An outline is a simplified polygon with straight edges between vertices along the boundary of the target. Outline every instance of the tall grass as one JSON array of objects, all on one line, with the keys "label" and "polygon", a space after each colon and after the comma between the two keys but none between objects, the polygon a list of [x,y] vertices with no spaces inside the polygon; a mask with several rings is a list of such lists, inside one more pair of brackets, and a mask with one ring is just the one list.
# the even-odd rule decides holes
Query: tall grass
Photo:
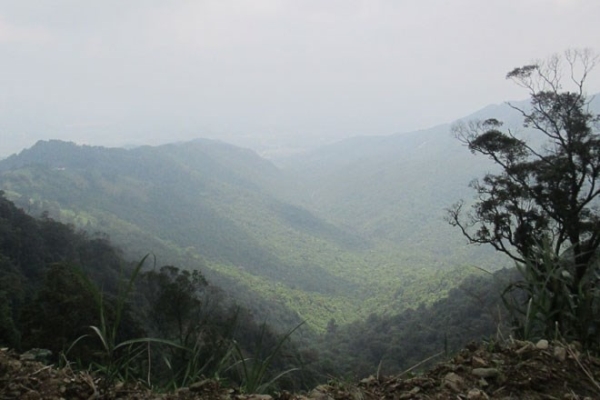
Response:
[{"label": "tall grass", "polygon": [[284,376],[290,373],[298,370],[298,368],[291,368],[284,371],[280,372],[269,378],[270,367],[284,344],[296,330],[305,323],[302,322],[289,331],[279,339],[274,348],[270,350],[266,357],[261,358],[264,349],[263,347],[266,335],[266,324],[262,325],[254,355],[253,357],[246,357],[243,351],[236,341],[232,341],[234,352],[233,351],[234,363],[232,367],[236,369],[238,373],[240,381],[240,390],[244,393],[251,393],[256,394],[265,393],[271,389],[276,382]]},{"label": "tall grass", "polygon": [[92,368],[104,376],[104,383],[108,385],[116,380],[123,381],[144,381],[148,386],[152,386],[151,362],[150,345],[154,343],[176,347],[181,347],[172,341],[156,338],[141,338],[119,341],[119,333],[128,299],[134,288],[135,281],[150,254],[148,254],[139,261],[134,268],[126,284],[120,283],[116,301],[114,316],[109,321],[107,314],[103,297],[100,293],[98,301],[99,306],[100,326],[90,326],[92,334],[80,336],[70,347],[71,349],[82,340],[88,337],[96,338],[100,345],[99,361],[92,362]]},{"label": "tall grass", "polygon": [[599,268],[597,262],[588,269],[586,276],[575,286],[573,276],[574,264],[568,252],[561,257],[557,257],[552,250],[550,243],[544,242],[537,247],[536,258],[516,266],[522,278],[519,282],[510,283],[502,293],[502,299],[511,316],[516,335],[526,340],[549,339],[577,340],[588,348],[599,348],[600,340],[598,329],[600,328],[600,292],[597,285],[600,280]]},{"label": "tall grass", "polygon": [[[298,369],[292,368],[270,376],[273,362],[287,340],[302,324],[298,325],[283,336],[271,350],[263,346],[268,329],[265,323],[261,328],[254,356],[246,357],[242,348],[233,338],[234,328],[237,323],[233,323],[229,336],[220,339],[218,344],[205,338],[202,329],[195,333],[196,337],[191,346],[160,338],[145,337],[121,340],[121,327],[129,298],[135,287],[135,282],[150,255],[146,255],[136,264],[127,280],[121,280],[113,310],[108,313],[102,295],[98,292],[100,324],[90,326],[91,333],[77,338],[71,345],[67,353],[85,339],[90,338],[95,340],[100,349],[94,362],[90,365],[92,370],[102,375],[104,389],[117,381],[131,381],[142,382],[149,387],[171,390],[186,386],[205,378],[220,379],[237,376],[240,390],[246,393],[262,393],[268,390],[282,377]],[[264,359],[260,357],[265,351],[269,352]]]}]

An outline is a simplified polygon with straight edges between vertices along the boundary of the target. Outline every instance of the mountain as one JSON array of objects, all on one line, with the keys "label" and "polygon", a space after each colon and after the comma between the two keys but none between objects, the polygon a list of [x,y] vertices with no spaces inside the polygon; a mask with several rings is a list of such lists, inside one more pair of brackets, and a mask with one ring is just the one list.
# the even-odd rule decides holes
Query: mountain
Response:
[{"label": "mountain", "polygon": [[[484,157],[472,155],[464,144],[453,135],[451,123],[424,130],[377,137],[368,136],[352,138],[303,154],[278,161],[278,165],[302,183],[297,185],[296,198],[307,208],[339,225],[346,226],[388,251],[396,251],[406,264],[435,266],[440,269],[456,268],[467,263],[493,268],[510,265],[505,259],[499,258],[490,248],[467,246],[460,232],[445,222],[446,209],[462,198],[468,203],[474,200],[475,192],[467,186],[470,182],[494,170],[494,164]],[[504,122],[504,127],[524,136],[535,138],[534,133],[522,127],[522,115],[508,104],[491,105],[461,119],[467,121],[494,118]],[[600,98],[596,95],[590,104],[590,110],[600,113]],[[511,102],[516,107],[527,110],[528,102]]]},{"label": "mountain", "polygon": [[[313,151],[278,159],[276,164],[249,150],[216,141],[201,139],[184,143],[126,149],[82,146],[60,141],[43,141],[0,162],[0,188],[12,200],[33,215],[47,211],[51,216],[86,230],[107,232],[133,259],[153,251],[162,263],[202,269],[210,280],[235,294],[240,301],[254,305],[255,313],[281,327],[305,318],[313,328],[323,331],[332,318],[343,325],[374,313],[393,315],[422,303],[431,304],[444,295],[474,270],[468,264],[491,269],[511,265],[486,247],[467,246],[463,237],[444,220],[446,208],[460,199],[474,199],[468,183],[494,167],[487,159],[473,156],[451,133],[451,123],[425,130],[387,136],[351,138]],[[464,119],[495,117],[506,121],[508,127],[518,127],[519,113],[504,104],[483,109]],[[598,100],[590,105],[600,109]]]},{"label": "mountain", "polygon": [[[162,264],[171,263],[187,267],[200,267],[213,282],[235,293],[243,302],[255,304],[257,313],[275,324],[289,326],[302,317],[317,329],[324,329],[328,320],[334,318],[342,323],[360,318],[376,308],[393,310],[437,298],[431,294],[440,284],[448,290],[458,278],[447,279],[435,270],[414,271],[412,264],[405,268],[392,254],[379,252],[376,244],[351,229],[335,224],[290,200],[290,188],[296,185],[287,174],[249,150],[209,140],[197,140],[192,142],[125,150],[85,146],[59,141],[41,141],[31,148],[0,162],[0,187],[9,198],[34,215],[46,211],[52,216],[87,230],[106,232],[133,257],[140,257],[148,252],[157,254]],[[406,289],[400,299],[397,292],[402,281],[423,282]]]},{"label": "mountain", "polygon": [[446,269],[463,265],[468,258],[472,264],[481,261],[492,262],[493,257],[487,248],[466,247],[462,236],[445,222],[445,209],[460,199],[473,197],[468,188],[468,183],[491,168],[485,160],[475,158],[451,133],[450,124],[421,131],[382,137],[365,137],[349,139],[303,156],[288,160],[280,166],[303,182],[296,194],[304,206],[345,226],[377,243],[399,251],[406,261],[420,265],[427,264]]}]

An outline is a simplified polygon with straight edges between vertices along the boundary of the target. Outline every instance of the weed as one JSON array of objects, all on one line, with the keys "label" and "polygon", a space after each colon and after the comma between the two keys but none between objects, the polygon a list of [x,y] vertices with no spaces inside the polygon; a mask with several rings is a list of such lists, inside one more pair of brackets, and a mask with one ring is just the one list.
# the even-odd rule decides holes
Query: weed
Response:
[{"label": "weed", "polygon": [[263,348],[262,348],[266,332],[266,324],[263,324],[258,340],[255,357],[251,358],[244,357],[242,350],[236,341],[232,342],[234,351],[235,361],[231,366],[237,369],[240,376],[240,388],[243,393],[264,393],[272,387],[275,382],[285,375],[297,370],[299,368],[292,368],[279,373],[272,378],[267,380],[269,369],[274,359],[277,355],[285,342],[304,322],[302,322],[288,332],[280,339],[276,345],[264,359],[259,358]]}]

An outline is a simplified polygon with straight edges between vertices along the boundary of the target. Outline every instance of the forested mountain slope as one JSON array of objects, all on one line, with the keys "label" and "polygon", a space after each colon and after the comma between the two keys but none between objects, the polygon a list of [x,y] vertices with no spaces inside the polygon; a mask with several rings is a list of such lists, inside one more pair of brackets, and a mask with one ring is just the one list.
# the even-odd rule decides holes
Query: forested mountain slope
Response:
[{"label": "forested mountain slope", "polygon": [[[94,371],[110,382],[116,380],[137,382],[144,381],[148,386],[166,388],[218,374],[239,386],[245,384],[236,371],[237,360],[231,356],[234,347],[243,353],[263,357],[259,350],[273,356],[265,372],[269,374],[299,365],[302,355],[294,344],[275,333],[268,324],[255,320],[246,307],[236,303],[219,288],[208,282],[199,270],[182,270],[176,266],[158,266],[150,255],[134,262],[127,261],[104,235],[92,235],[46,217],[34,218],[18,208],[0,193],[0,347],[23,352],[29,350],[45,361],[68,366],[70,370]],[[315,381],[307,373],[289,379],[286,383],[291,388]],[[274,350],[278,345],[285,354],[285,358]],[[6,389],[6,379],[0,382],[0,390]],[[127,346],[118,344],[129,341]]]},{"label": "forested mountain slope", "polygon": [[398,252],[398,256],[415,265],[429,264],[441,268],[450,268],[466,263],[488,262],[492,259],[487,249],[467,248],[460,235],[445,222],[445,209],[461,198],[471,198],[467,184],[486,170],[486,160],[474,158],[450,133],[450,124],[423,131],[384,137],[365,137],[350,139],[297,159],[286,162],[283,167],[296,175],[304,185],[296,196],[301,197],[306,206],[331,219],[350,228],[382,246]]},{"label": "forested mountain slope", "polygon": [[138,257],[150,251],[154,252],[162,262],[202,269],[213,282],[237,295],[240,301],[253,305],[257,314],[279,326],[287,327],[305,318],[313,328],[324,329],[331,317],[344,324],[376,310],[390,312],[426,301],[432,301],[451,288],[466,272],[440,273],[434,269],[397,259],[394,253],[380,252],[376,244],[352,230],[340,227],[285,199],[288,192],[283,189],[296,184],[277,168],[250,151],[213,141],[200,140],[193,142],[127,150],[82,146],[58,141],[40,142],[31,148],[0,162],[0,186],[12,200],[33,214],[48,211],[50,215],[89,230],[106,232],[132,256]]},{"label": "forested mountain slope", "polygon": [[[511,266],[488,248],[467,246],[459,231],[451,227],[445,220],[447,208],[460,199],[471,201],[476,193],[467,186],[471,181],[494,169],[494,164],[482,156],[476,157],[452,133],[452,123],[420,131],[375,137],[369,136],[352,138],[324,147],[312,152],[276,161],[283,170],[294,175],[302,185],[297,185],[295,195],[308,208],[341,225],[347,226],[380,246],[389,248],[407,263],[418,265],[432,265],[444,269],[466,264],[472,264],[489,267]],[[521,114],[507,104],[492,105],[463,118],[463,122],[496,118],[515,133],[529,136],[535,134],[523,127]],[[591,109],[600,111],[600,99],[597,95],[590,104]],[[527,109],[528,102],[513,102],[515,106]]]},{"label": "forested mountain slope", "polygon": [[[452,136],[450,124],[426,130],[383,137],[361,137],[346,140],[310,153],[277,160],[277,166],[249,150],[209,140],[124,150],[84,146],[57,141],[42,142],[0,162],[0,187],[10,199],[35,216],[47,210],[49,215],[90,231],[106,231],[130,256],[138,257],[152,250],[162,261],[188,268],[201,268],[213,282],[236,294],[241,301],[254,305],[258,314],[280,326],[289,326],[305,318],[313,328],[324,330],[332,317],[341,325],[375,313],[393,315],[423,302],[431,304],[473,271],[466,264],[490,268],[511,265],[486,248],[466,246],[462,236],[445,222],[445,208],[461,198],[468,200],[474,196],[467,184],[492,168],[486,159],[472,156],[463,144]],[[509,126],[519,127],[520,117],[506,105],[488,107],[464,119],[493,117],[507,121]]]},{"label": "forested mountain slope", "polygon": [[[159,265],[170,264],[185,269],[200,269],[210,280],[251,309],[259,322],[265,320],[284,331],[305,320],[309,329],[328,333],[315,344],[310,343],[316,337],[308,333],[304,345],[327,358],[307,361],[317,371],[357,375],[385,359],[384,367],[396,371],[443,346],[461,346],[463,339],[488,335],[494,331],[494,320],[476,310],[482,304],[493,305],[497,297],[469,303],[467,299],[481,287],[491,288],[489,280],[471,280],[458,284],[475,270],[469,264],[489,269],[511,265],[485,248],[467,247],[460,233],[444,222],[445,208],[461,198],[470,199],[473,195],[467,184],[492,168],[487,159],[475,157],[451,134],[451,124],[426,130],[383,137],[362,137],[346,140],[307,154],[277,160],[275,164],[248,150],[219,142],[203,140],[159,146],[122,149],[82,146],[60,141],[41,142],[0,162],[0,191],[29,213],[55,218],[91,232],[105,232],[134,260],[149,252],[157,255]],[[519,116],[505,106],[491,106],[467,118],[495,118],[506,120],[509,126],[519,127]],[[326,360],[337,360],[338,367],[329,368]],[[426,325],[436,328],[425,332]]]},{"label": "forested mountain slope", "polygon": [[[134,265],[125,261],[104,236],[91,236],[48,218],[33,219],[0,195],[0,345],[23,350],[41,346],[54,352],[45,361],[78,359],[65,369],[72,378],[90,375],[78,374],[75,365],[98,377],[100,391],[120,390],[109,385],[115,382],[106,372],[110,366],[100,344],[90,332],[90,324],[98,325],[101,311],[111,326],[115,323],[115,307],[120,297],[116,295],[131,273]],[[274,375],[293,366],[291,374],[273,384],[270,389],[307,390],[329,378],[332,386],[320,385],[321,390],[334,390],[336,379],[361,378],[376,372],[382,376],[397,373],[436,353],[435,361],[443,359],[471,339],[489,338],[506,318],[498,314],[498,294],[511,271],[502,271],[493,277],[483,274],[472,277],[431,306],[408,310],[393,316],[371,315],[364,321],[344,326],[331,322],[324,336],[294,336],[291,343],[286,343],[282,355],[272,361],[268,373]],[[227,344],[230,340],[250,352],[260,339],[268,352],[280,339],[267,327],[257,324],[242,309],[229,307],[219,290],[194,274],[187,275],[173,266],[157,268],[150,263],[136,279],[135,294],[127,303],[118,332],[118,340],[160,334],[160,338],[176,340],[178,330],[177,317],[185,317],[184,329],[193,329],[202,342],[198,359],[208,364],[187,380],[178,375],[172,376],[172,367],[165,369],[161,361],[164,356],[181,361],[178,354],[141,344],[142,351],[133,355],[118,353],[116,357],[130,357],[127,366],[135,365],[128,376],[138,390],[141,378],[161,388],[171,384],[186,385],[207,377],[219,380],[220,385],[230,385],[240,391],[240,377],[235,374],[236,361],[227,357]],[[40,392],[44,396],[65,392],[64,382],[69,381],[67,393],[91,393],[91,385],[74,385],[75,379],[58,378],[55,373],[42,376],[37,374],[50,368],[41,364],[34,366],[28,361],[33,354],[42,355],[38,348],[17,361],[2,360],[11,371],[0,387],[18,397]],[[217,358],[233,365],[222,371]],[[153,356],[152,369],[145,370],[147,358]],[[186,302],[190,295],[199,296],[203,301]],[[9,385],[15,381],[32,383],[28,385]],[[231,331],[232,320],[238,328]],[[496,346],[488,345],[488,353]],[[374,382],[373,377],[362,382]]]}]

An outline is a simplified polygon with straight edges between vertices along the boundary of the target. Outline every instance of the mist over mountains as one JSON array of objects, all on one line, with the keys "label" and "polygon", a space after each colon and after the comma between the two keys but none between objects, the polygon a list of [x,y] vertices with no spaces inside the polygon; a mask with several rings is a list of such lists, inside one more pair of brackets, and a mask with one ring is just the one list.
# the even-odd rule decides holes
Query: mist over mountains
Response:
[{"label": "mist over mountains", "polygon": [[[331,318],[342,324],[360,319],[372,313],[391,314],[437,300],[473,271],[472,265],[492,269],[511,265],[486,248],[466,245],[464,239],[444,221],[445,208],[461,198],[468,200],[473,196],[467,184],[491,168],[488,160],[472,156],[462,143],[452,136],[450,123],[425,130],[387,136],[350,138],[312,151],[267,160],[251,150],[216,141],[204,139],[152,147],[144,146],[130,149],[83,146],[57,140],[43,141],[0,162],[0,187],[9,199],[36,216],[46,211],[51,216],[85,230],[105,232],[133,258],[153,251],[164,263],[201,268],[209,278],[236,293],[243,302],[261,304],[256,311],[282,325],[305,318],[316,330],[323,330]],[[519,114],[506,105],[487,107],[464,119],[499,118],[510,127],[519,128]],[[263,304],[276,304],[277,311]]]},{"label": "mist over mountains", "polygon": [[[0,133],[5,139],[0,149],[0,160],[31,146],[39,140],[60,139],[66,141],[73,141],[81,144],[98,145],[105,147],[114,147],[131,148],[147,145],[155,146],[168,143],[185,142],[201,137],[225,142],[240,147],[251,149],[263,157],[273,160],[282,159],[295,155],[312,151],[324,146],[333,144],[356,133],[342,130],[323,133],[303,132],[299,127],[296,131],[264,129],[250,129],[246,132],[215,130],[200,123],[190,125],[185,122],[168,124],[166,120],[159,123],[153,120],[145,121],[140,117],[136,125],[131,121],[124,126],[98,123],[89,125],[82,123],[65,124],[63,120],[47,110],[36,110],[35,118],[13,110],[0,110]],[[375,131],[366,130],[364,134],[371,137]],[[172,132],[169,136],[165,132]]]}]

